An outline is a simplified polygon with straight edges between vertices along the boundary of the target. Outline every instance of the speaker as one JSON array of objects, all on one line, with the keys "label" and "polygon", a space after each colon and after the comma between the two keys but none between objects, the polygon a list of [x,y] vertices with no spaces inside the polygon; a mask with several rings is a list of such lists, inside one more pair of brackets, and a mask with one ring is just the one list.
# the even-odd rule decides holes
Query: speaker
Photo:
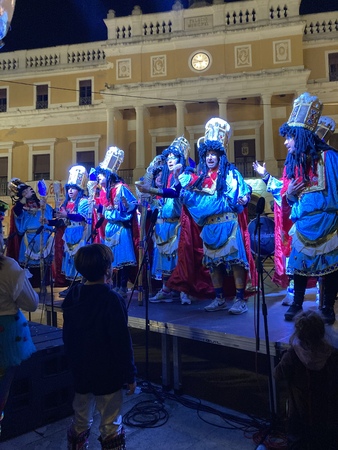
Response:
[{"label": "speaker", "polygon": [[72,403],[74,393],[73,380],[65,358],[62,336],[62,330],[57,328],[30,322],[29,325],[32,337],[37,350],[29,359],[23,362],[18,368],[10,390],[3,421],[0,442],[25,433],[73,414]]}]

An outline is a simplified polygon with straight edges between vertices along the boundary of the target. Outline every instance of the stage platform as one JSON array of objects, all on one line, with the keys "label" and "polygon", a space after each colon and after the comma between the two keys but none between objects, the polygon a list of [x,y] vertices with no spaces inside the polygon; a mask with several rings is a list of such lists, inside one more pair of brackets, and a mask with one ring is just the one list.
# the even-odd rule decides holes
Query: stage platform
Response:
[{"label": "stage platform", "polygon": [[[162,382],[163,386],[173,387],[176,391],[180,390],[182,385],[180,341],[181,338],[208,343],[214,345],[264,354],[269,353],[271,368],[275,366],[282,350],[287,348],[289,340],[294,328],[293,322],[286,322],[283,317],[287,307],[282,305],[282,299],[286,296],[286,291],[279,288],[269,280],[264,281],[265,303],[267,312],[265,317],[262,313],[264,304],[261,294],[259,300],[256,293],[248,298],[248,312],[241,315],[232,315],[225,311],[207,312],[203,308],[210,303],[211,299],[199,300],[192,300],[191,305],[181,305],[179,298],[171,303],[147,303],[145,296],[139,297],[138,292],[134,292],[131,300],[129,290],[127,301],[130,327],[160,334],[162,343]],[[48,299],[45,306],[49,325],[60,324],[61,300],[56,291],[53,309]],[[318,304],[316,304],[316,289],[307,289],[304,305],[304,310],[309,309],[318,310]],[[334,335],[338,328],[337,322],[328,330]],[[269,346],[266,345],[266,332],[268,338]],[[265,319],[267,324],[265,328]]]}]

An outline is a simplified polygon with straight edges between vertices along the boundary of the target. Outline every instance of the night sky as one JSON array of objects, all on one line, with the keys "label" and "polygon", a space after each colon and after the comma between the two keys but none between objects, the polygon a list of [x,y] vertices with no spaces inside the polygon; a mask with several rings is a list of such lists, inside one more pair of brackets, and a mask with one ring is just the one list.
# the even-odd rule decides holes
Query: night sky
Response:
[{"label": "night sky", "polygon": [[[107,31],[103,20],[107,15],[108,10],[113,9],[118,17],[130,15],[134,6],[139,4],[144,14],[171,10],[174,0],[16,0],[15,10],[10,29],[4,39],[5,46],[0,50],[2,53],[20,50],[89,42],[107,39]],[[337,0],[303,0],[300,9],[301,14],[337,10]],[[183,0],[184,7],[188,7],[190,0]],[[228,3],[236,0],[227,0]]]}]

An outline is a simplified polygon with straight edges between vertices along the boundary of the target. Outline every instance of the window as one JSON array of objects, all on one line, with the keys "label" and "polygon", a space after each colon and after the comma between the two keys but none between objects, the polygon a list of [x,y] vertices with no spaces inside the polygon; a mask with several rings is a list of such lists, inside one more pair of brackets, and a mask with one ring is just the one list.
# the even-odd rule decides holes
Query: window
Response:
[{"label": "window", "polygon": [[6,196],[7,194],[7,187],[8,179],[7,175],[8,169],[8,158],[6,157],[0,157],[0,196]]},{"label": "window", "polygon": [[0,89],[0,112],[6,112],[7,110],[7,89]]},{"label": "window", "polygon": [[48,107],[48,85],[37,85],[36,88],[36,109],[47,109]]},{"label": "window", "polygon": [[85,167],[88,173],[90,172],[90,169],[95,167],[95,152],[93,151],[77,151],[76,156],[77,164],[81,165]]},{"label": "window", "polygon": [[163,151],[167,149],[168,147],[168,145],[162,146],[164,145],[156,145],[156,155],[161,155]]},{"label": "window", "polygon": [[90,80],[82,80],[80,81],[79,82],[79,105],[88,105],[92,104],[92,81]]},{"label": "window", "polygon": [[338,133],[334,133],[334,134],[330,136],[328,143],[331,146],[336,149],[338,148]]},{"label": "window", "polygon": [[33,179],[36,180],[49,180],[50,178],[50,155],[48,154],[37,154],[33,155]]},{"label": "window", "polygon": [[329,81],[338,81],[338,53],[332,53],[328,55],[329,69]]},{"label": "window", "polygon": [[237,168],[243,177],[250,177],[248,178],[254,177],[254,171],[252,165],[255,160],[255,139],[247,139],[245,140],[235,140],[234,144],[235,150],[235,164]]}]

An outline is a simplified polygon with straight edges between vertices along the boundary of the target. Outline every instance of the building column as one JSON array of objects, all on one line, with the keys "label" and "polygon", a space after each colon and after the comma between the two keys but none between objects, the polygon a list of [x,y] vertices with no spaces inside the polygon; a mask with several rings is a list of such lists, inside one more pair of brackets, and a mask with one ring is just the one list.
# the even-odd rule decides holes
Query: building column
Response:
[{"label": "building column", "polygon": [[227,106],[228,98],[223,98],[218,100],[219,110],[219,117],[227,121]]},{"label": "building column", "polygon": [[[278,174],[278,165],[276,160],[274,151],[273,134],[272,122],[271,109],[271,94],[263,94],[261,96],[263,104],[263,109],[264,131],[264,152],[265,156],[264,159],[268,172],[274,174]],[[257,159],[263,159],[261,150],[257,155]]]},{"label": "building column", "polygon": [[136,166],[134,170],[133,177],[134,175],[134,180],[138,179],[144,175],[145,169],[145,158],[144,135],[144,105],[135,106],[136,116]]},{"label": "building column", "polygon": [[108,108],[107,111],[107,148],[114,145],[115,138],[114,133],[114,108]]},{"label": "building column", "polygon": [[185,129],[184,116],[186,111],[185,107],[185,103],[182,101],[177,101],[179,102],[175,102],[176,112],[176,126],[177,130],[176,133],[176,137],[184,136]]}]

